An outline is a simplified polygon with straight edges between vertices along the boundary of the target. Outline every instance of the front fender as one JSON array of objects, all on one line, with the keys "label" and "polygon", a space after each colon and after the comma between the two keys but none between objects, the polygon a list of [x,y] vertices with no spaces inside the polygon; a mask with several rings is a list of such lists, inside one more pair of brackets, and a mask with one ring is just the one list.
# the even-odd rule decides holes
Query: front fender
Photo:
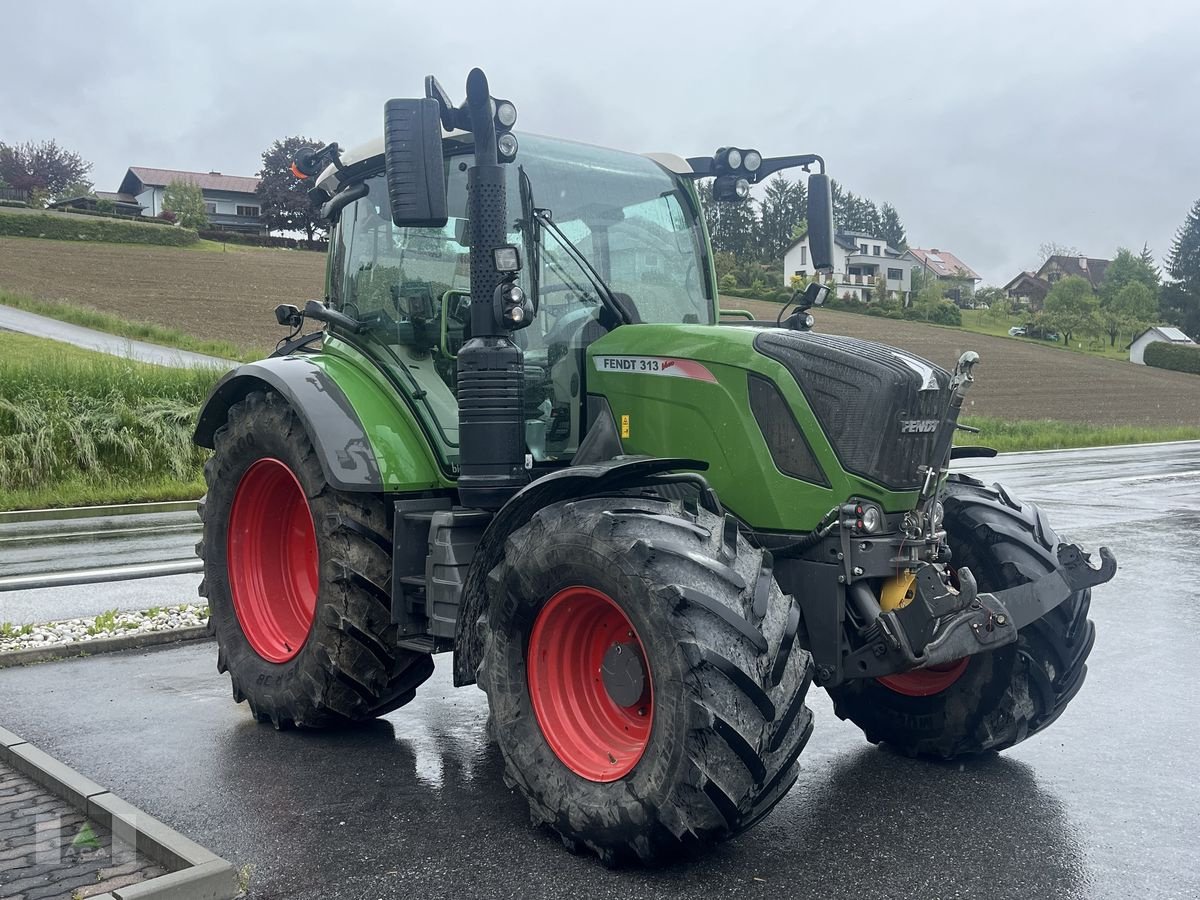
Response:
[{"label": "front fender", "polygon": [[472,684],[483,655],[483,637],[476,626],[487,607],[486,577],[501,560],[508,536],[531,519],[538,510],[551,504],[623,489],[644,483],[655,475],[676,470],[705,470],[708,463],[685,458],[655,458],[640,456],[618,458],[564,468],[532,482],[512,497],[490,522],[475,550],[465,582],[454,642],[453,678],[455,686]]},{"label": "front fender", "polygon": [[311,359],[297,356],[274,358],[244,365],[224,376],[213,389],[201,409],[193,439],[200,446],[213,448],[215,431],[225,423],[229,408],[254,390],[271,389],[283,396],[300,418],[314,446],[327,481],[338,490],[354,492],[378,492],[428,488],[440,485],[439,477],[424,440],[395,409],[388,399],[372,396],[383,392],[348,363],[316,354]]}]

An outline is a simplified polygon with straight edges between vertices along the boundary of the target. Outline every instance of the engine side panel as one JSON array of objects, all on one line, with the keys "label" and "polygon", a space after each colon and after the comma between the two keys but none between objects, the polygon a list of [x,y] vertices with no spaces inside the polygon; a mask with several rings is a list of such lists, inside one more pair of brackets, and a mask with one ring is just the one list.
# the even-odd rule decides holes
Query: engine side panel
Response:
[{"label": "engine side panel", "polygon": [[[852,496],[870,497],[890,512],[911,509],[916,492],[887,489],[844,467],[807,398],[786,366],[755,350],[754,339],[769,330],[695,325],[631,325],[616,330],[589,345],[586,392],[607,397],[626,453],[659,457],[688,456],[709,462],[705,476],[725,505],[751,526],[762,531],[799,531],[812,529],[832,506]],[[751,376],[769,380],[784,398],[804,441],[790,441],[805,458],[804,466],[782,465],[793,473],[788,476],[776,463],[751,403]]]}]

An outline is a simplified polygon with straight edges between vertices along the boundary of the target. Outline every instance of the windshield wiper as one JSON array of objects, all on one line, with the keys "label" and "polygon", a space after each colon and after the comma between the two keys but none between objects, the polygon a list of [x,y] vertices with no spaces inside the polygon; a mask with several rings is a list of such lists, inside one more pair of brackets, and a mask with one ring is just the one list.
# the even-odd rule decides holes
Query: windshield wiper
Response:
[{"label": "windshield wiper", "polygon": [[550,211],[545,209],[533,209],[533,218],[536,223],[549,229],[561,246],[591,280],[599,295],[602,302],[621,324],[631,324],[633,319],[625,304],[616,297],[611,289],[585,256],[552,219]]}]

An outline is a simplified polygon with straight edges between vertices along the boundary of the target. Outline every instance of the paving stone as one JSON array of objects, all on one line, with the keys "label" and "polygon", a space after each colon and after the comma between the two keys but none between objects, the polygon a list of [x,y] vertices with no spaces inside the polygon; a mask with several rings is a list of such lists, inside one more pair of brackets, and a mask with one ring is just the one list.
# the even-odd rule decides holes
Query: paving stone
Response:
[{"label": "paving stone", "polygon": [[[166,870],[148,857],[119,842],[114,860],[112,833],[100,824],[88,821],[80,811],[4,763],[0,763],[0,777],[6,785],[16,785],[20,791],[0,797],[0,896],[8,900],[65,900],[77,892],[98,898],[108,892],[110,900],[118,896],[114,892],[165,874]],[[70,790],[91,791],[94,785],[85,779],[68,779]]]}]

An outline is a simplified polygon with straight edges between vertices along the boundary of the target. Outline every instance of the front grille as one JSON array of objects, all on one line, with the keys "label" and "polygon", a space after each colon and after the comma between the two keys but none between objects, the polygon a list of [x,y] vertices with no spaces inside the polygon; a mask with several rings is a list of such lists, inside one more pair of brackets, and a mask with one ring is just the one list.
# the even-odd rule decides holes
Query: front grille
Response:
[{"label": "front grille", "polygon": [[922,485],[918,466],[930,462],[940,427],[927,430],[931,421],[942,419],[949,396],[950,373],[927,361],[882,344],[845,337],[801,332],[764,331],[754,339],[757,351],[783,364],[796,380],[844,468],[891,490],[916,490]]}]

